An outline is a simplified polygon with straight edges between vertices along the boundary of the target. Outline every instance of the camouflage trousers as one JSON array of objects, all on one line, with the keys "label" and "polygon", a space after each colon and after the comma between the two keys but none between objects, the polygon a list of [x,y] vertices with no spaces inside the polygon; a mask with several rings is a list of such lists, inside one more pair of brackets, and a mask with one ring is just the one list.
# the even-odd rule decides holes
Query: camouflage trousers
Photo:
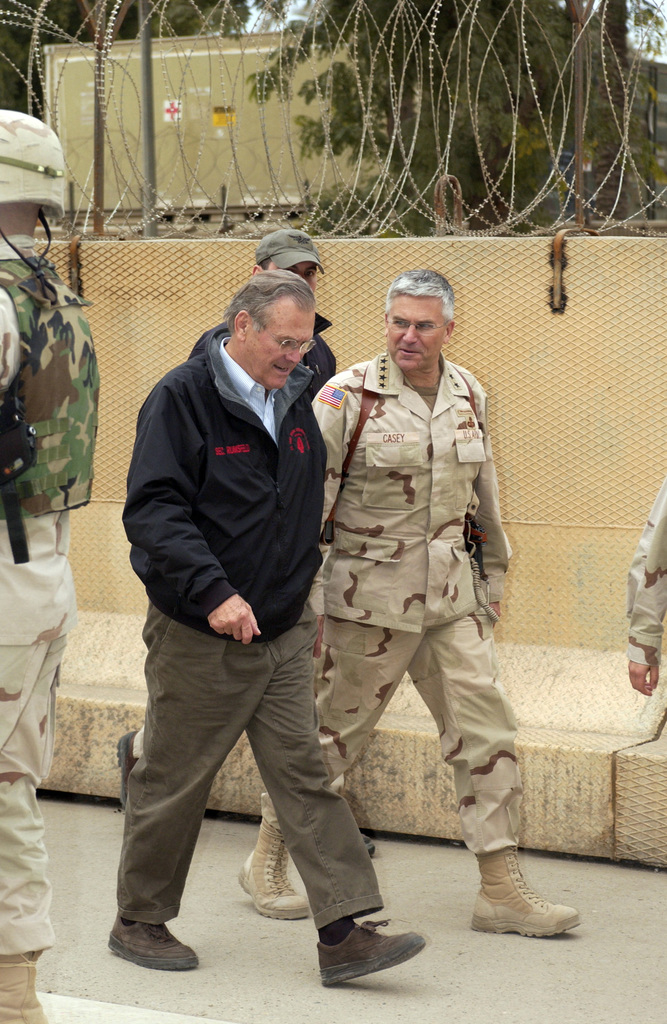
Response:
[{"label": "camouflage trousers", "polygon": [[67,640],[64,636],[52,641],[20,646],[0,646],[0,956],[50,948],[54,943],[54,935],[50,921],[51,887],[46,876],[47,856],[43,836],[43,821],[36,797],[37,786],[50,769],[55,735],[55,702],[59,666]]},{"label": "camouflage trousers", "polygon": [[516,723],[507,698],[497,678],[498,671],[492,627],[487,615],[474,613],[446,625],[429,628],[418,634],[344,621],[325,620],[323,655],[316,684],[322,752],[331,778],[335,780],[354,763],[370,733],[379,720],[407,671],[438,727],[444,760],[453,767],[462,832],[466,844],[475,854],[492,852],[516,845],[522,787],[514,746]]},{"label": "camouflage trousers", "polygon": [[443,758],[453,768],[463,840],[475,854],[495,852],[517,844],[522,785],[514,747],[516,725],[511,706],[499,682],[492,627],[483,612],[468,615],[449,624],[412,633],[347,621],[325,619],[323,653],[317,668],[315,683],[320,723],[320,743],[333,788],[338,788],[345,772],[352,766],[370,735],[407,671],[430,712],[439,730]]}]

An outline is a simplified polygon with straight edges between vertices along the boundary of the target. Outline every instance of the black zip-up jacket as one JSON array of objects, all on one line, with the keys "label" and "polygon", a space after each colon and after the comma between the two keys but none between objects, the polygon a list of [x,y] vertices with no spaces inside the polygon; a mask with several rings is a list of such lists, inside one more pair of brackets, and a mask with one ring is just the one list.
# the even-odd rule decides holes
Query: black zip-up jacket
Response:
[{"label": "black zip-up jacket", "polygon": [[[334,354],[320,333],[332,326],[332,322],[315,312],[314,336],[315,345],[309,352],[305,354],[302,361],[312,372],[313,376],[308,388],[308,393],[313,400],[323,385],[336,374],[336,360]],[[209,338],[222,332],[229,333],[228,325],[224,322],[203,334],[196,343],[191,353],[191,357],[204,351]]]},{"label": "black zip-up jacket", "polygon": [[139,413],[136,439],[128,477],[128,494],[123,516],[126,533],[132,545],[130,559],[153,604],[171,618],[213,636],[232,637],[215,633],[208,624],[207,614],[236,592],[251,605],[262,634],[253,642],[271,641],[298,622],[321,560],[318,543],[321,522],[326,451],[311,405],[308,389],[312,373],[299,363],[275,397],[276,442],[231,385],[219,351],[220,335],[210,337],[206,349],[168,373],[154,388]]}]

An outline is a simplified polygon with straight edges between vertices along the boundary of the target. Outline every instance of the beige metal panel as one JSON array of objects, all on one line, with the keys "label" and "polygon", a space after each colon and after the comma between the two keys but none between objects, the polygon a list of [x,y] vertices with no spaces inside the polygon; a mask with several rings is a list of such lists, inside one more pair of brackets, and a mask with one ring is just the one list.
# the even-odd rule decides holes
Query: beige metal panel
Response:
[{"label": "beige metal panel", "polygon": [[[499,474],[502,511],[515,552],[501,637],[507,641],[622,650],[625,632],[623,590],[629,559],[642,525],[667,469],[667,321],[663,313],[667,303],[666,242],[652,239],[574,237],[567,240],[564,282],[568,301],[563,315],[549,310],[551,239],[472,238],[325,240],[320,245],[326,273],[320,278],[317,307],[335,323],[327,335],[342,366],[371,355],[383,346],[383,306],[387,284],[403,269],[429,265],[448,274],[457,294],[456,328],[447,354],[475,372],[490,393],[490,422]],[[85,294],[95,302],[90,312],[103,376],[94,502],[122,502],[138,407],[156,380],[170,367],[185,359],[200,333],[220,320],[229,295],[250,275],[256,242],[226,239],[209,241],[84,242],[80,250]],[[55,245],[57,262],[67,268],[67,246]],[[78,575],[93,573],[93,565],[81,564]]]},{"label": "beige metal panel", "polygon": [[331,333],[342,364],[383,346],[381,316],[387,284],[402,270],[427,265],[447,275],[457,297],[456,326],[448,351],[449,357],[473,370],[491,395],[491,422],[501,483],[502,508],[507,521],[572,526],[636,526],[648,510],[667,469],[667,434],[655,426],[664,423],[667,406],[667,320],[662,313],[667,297],[667,241],[588,237],[567,239],[565,285],[568,301],[564,314],[553,314],[549,305],[551,239],[437,239],[327,242],[321,246],[329,268],[322,287],[322,305],[335,323]]},{"label": "beige metal panel", "polygon": [[152,243],[132,242],[84,243],[81,248],[83,293],[95,303],[89,313],[99,360],[101,377],[100,416],[94,495],[95,501],[123,501],[138,411],[153,386],[167,371],[185,360],[202,332],[221,321],[228,299],[249,276],[254,262],[255,242],[203,242],[160,241]]},{"label": "beige metal panel", "polygon": [[[581,647],[604,651],[625,649],[627,642],[626,600],[625,595],[627,572],[643,525],[638,519],[647,515],[652,501],[643,508],[636,504],[637,527],[621,529],[592,521],[589,527],[505,522],[505,528],[514,553],[506,586],[502,617],[497,629],[498,639],[522,644],[553,645],[564,647]],[[537,485],[546,488],[564,486],[556,471],[552,475],[536,456]],[[628,482],[618,478],[602,481],[607,488],[628,492]],[[647,453],[647,472],[654,455]],[[585,699],[585,688],[580,699]]]},{"label": "beige metal panel", "polygon": [[667,736],[663,735],[660,739],[650,743],[620,751],[616,758],[616,831],[615,858],[636,860],[646,863],[667,867]]},{"label": "beige metal panel", "polygon": [[145,615],[147,602],[145,589],[131,568],[129,560],[130,548],[124,532],[121,516],[123,506],[121,501],[110,502],[93,500],[87,507],[76,512],[71,518],[71,540],[70,557],[76,584],[77,600],[79,608],[88,612],[113,613],[120,616],[131,615]]}]

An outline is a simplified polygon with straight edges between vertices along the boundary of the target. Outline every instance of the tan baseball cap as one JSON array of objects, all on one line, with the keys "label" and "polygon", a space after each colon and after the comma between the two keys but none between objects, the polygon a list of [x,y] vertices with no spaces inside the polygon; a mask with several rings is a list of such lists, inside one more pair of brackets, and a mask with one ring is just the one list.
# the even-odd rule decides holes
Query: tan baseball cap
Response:
[{"label": "tan baseball cap", "polygon": [[315,262],[319,268],[323,272],[319,254],[315,245],[308,235],[298,230],[282,229],[266,235],[257,246],[255,257],[257,265],[270,258],[279,269],[288,269],[298,263],[303,262]]}]

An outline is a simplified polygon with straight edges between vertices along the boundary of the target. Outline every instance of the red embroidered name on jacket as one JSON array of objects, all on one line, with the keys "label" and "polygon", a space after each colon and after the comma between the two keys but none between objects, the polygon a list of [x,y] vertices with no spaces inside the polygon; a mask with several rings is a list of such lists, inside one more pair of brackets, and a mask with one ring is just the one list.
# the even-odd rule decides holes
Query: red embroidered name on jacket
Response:
[{"label": "red embroidered name on jacket", "polygon": [[250,448],[249,444],[240,444],[236,445],[231,445],[224,447],[215,447],[215,454],[218,455],[246,453],[250,453]]}]

